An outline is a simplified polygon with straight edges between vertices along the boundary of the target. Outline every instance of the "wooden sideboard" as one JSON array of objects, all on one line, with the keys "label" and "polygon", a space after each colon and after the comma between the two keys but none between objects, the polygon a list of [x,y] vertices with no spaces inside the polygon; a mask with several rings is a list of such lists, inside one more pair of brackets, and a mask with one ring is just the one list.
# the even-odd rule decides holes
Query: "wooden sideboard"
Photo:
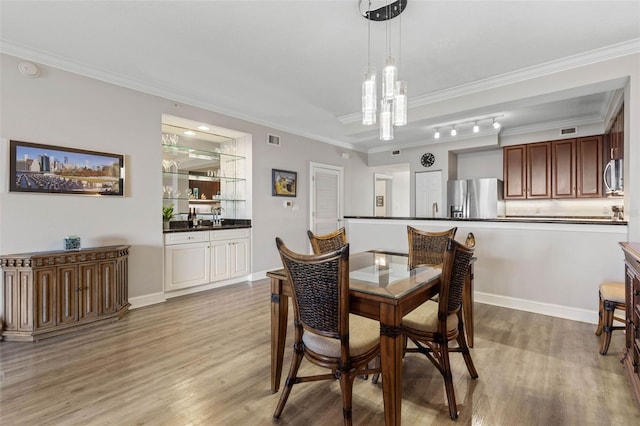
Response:
[{"label": "wooden sideboard", "polygon": [[83,249],[75,251],[51,251],[0,256],[0,266],[3,272],[3,284],[4,318],[0,328],[0,336],[8,341],[31,341],[66,333],[105,322],[117,320],[127,313],[129,307],[128,298],[128,258],[130,245],[118,245]]},{"label": "wooden sideboard", "polygon": [[626,341],[621,360],[630,381],[633,394],[640,408],[640,243],[634,243],[622,242],[621,244],[625,257],[625,289],[627,322],[626,327]]}]

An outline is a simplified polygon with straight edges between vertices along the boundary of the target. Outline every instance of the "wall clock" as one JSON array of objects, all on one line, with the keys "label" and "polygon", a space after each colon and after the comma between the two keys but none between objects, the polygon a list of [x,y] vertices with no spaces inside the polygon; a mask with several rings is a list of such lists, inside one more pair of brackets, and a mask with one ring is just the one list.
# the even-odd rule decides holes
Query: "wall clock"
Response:
[{"label": "wall clock", "polygon": [[430,153],[426,153],[422,155],[421,160],[420,159],[421,163],[424,167],[430,167],[434,164],[435,160],[435,158],[434,154]]}]

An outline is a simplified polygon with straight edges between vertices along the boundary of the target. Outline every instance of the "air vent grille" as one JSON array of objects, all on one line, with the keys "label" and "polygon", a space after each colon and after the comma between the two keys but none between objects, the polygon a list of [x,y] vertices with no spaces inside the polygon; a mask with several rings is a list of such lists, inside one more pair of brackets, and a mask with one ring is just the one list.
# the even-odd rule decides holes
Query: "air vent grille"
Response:
[{"label": "air vent grille", "polygon": [[576,134],[577,132],[577,127],[567,127],[569,128],[564,128],[560,129],[560,135],[569,135]]},{"label": "air vent grille", "polygon": [[281,142],[280,140],[280,136],[275,135],[271,134],[268,134],[267,137],[267,143],[270,145],[276,146],[280,146]]}]

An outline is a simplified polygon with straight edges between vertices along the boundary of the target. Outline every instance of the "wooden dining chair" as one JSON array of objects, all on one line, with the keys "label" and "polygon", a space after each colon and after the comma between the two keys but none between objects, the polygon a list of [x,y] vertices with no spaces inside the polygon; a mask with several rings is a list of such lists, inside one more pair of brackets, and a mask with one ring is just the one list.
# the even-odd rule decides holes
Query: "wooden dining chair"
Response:
[{"label": "wooden dining chair", "polygon": [[413,269],[420,266],[431,266],[443,264],[443,257],[447,244],[449,238],[454,239],[457,230],[457,226],[448,230],[440,232],[435,232],[423,231],[407,225],[409,256],[409,268]]},{"label": "wooden dining chair", "polygon": [[[470,375],[474,379],[478,378],[478,374],[473,363],[463,330],[462,301],[462,294],[464,281],[472,260],[474,249],[449,238],[446,246],[443,262],[441,280],[441,285],[438,302],[428,301],[405,316],[402,320],[402,330],[405,336],[414,343],[416,347],[406,348],[406,352],[419,352],[425,355],[436,367],[444,378],[450,417],[455,420],[458,416],[449,353],[454,352],[461,352]],[[450,347],[449,342],[456,340],[457,346]]]},{"label": "wooden dining chair", "polygon": [[[342,396],[344,425],[352,425],[352,390],[355,377],[378,372],[380,368],[371,368],[367,365],[380,353],[380,322],[349,313],[349,246],[345,245],[337,250],[325,254],[313,255],[298,254],[289,250],[280,239],[276,237],[276,244],[292,289],[295,333],[291,366],[280,398],[273,417],[279,419],[294,384],[322,380],[339,380]],[[329,369],[329,373],[306,376],[299,376],[298,371],[303,358],[318,366]]]},{"label": "wooden dining chair", "polygon": [[306,231],[311,243],[314,254],[320,254],[334,251],[342,247],[347,244],[346,232],[344,227],[330,233],[321,235],[315,234],[310,230]]}]

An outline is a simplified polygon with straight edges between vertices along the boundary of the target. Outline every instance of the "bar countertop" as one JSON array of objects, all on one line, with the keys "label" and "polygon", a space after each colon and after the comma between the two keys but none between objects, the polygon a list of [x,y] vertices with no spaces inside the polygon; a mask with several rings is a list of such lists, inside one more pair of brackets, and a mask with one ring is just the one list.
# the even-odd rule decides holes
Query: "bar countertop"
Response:
[{"label": "bar countertop", "polygon": [[224,219],[221,225],[212,225],[210,221],[205,221],[205,224],[194,227],[188,227],[188,221],[171,221],[171,229],[164,229],[162,234],[172,233],[205,231],[226,230],[233,229],[252,228],[251,220],[237,219]]},{"label": "bar countertop", "polygon": [[444,217],[440,218],[401,217],[372,216],[344,216],[345,219],[405,220],[434,221],[447,221],[480,222],[503,222],[512,223],[516,222],[529,223],[551,223],[601,225],[627,225],[627,220],[613,220],[607,217],[587,216],[554,216],[513,216],[494,218],[448,218]]}]

